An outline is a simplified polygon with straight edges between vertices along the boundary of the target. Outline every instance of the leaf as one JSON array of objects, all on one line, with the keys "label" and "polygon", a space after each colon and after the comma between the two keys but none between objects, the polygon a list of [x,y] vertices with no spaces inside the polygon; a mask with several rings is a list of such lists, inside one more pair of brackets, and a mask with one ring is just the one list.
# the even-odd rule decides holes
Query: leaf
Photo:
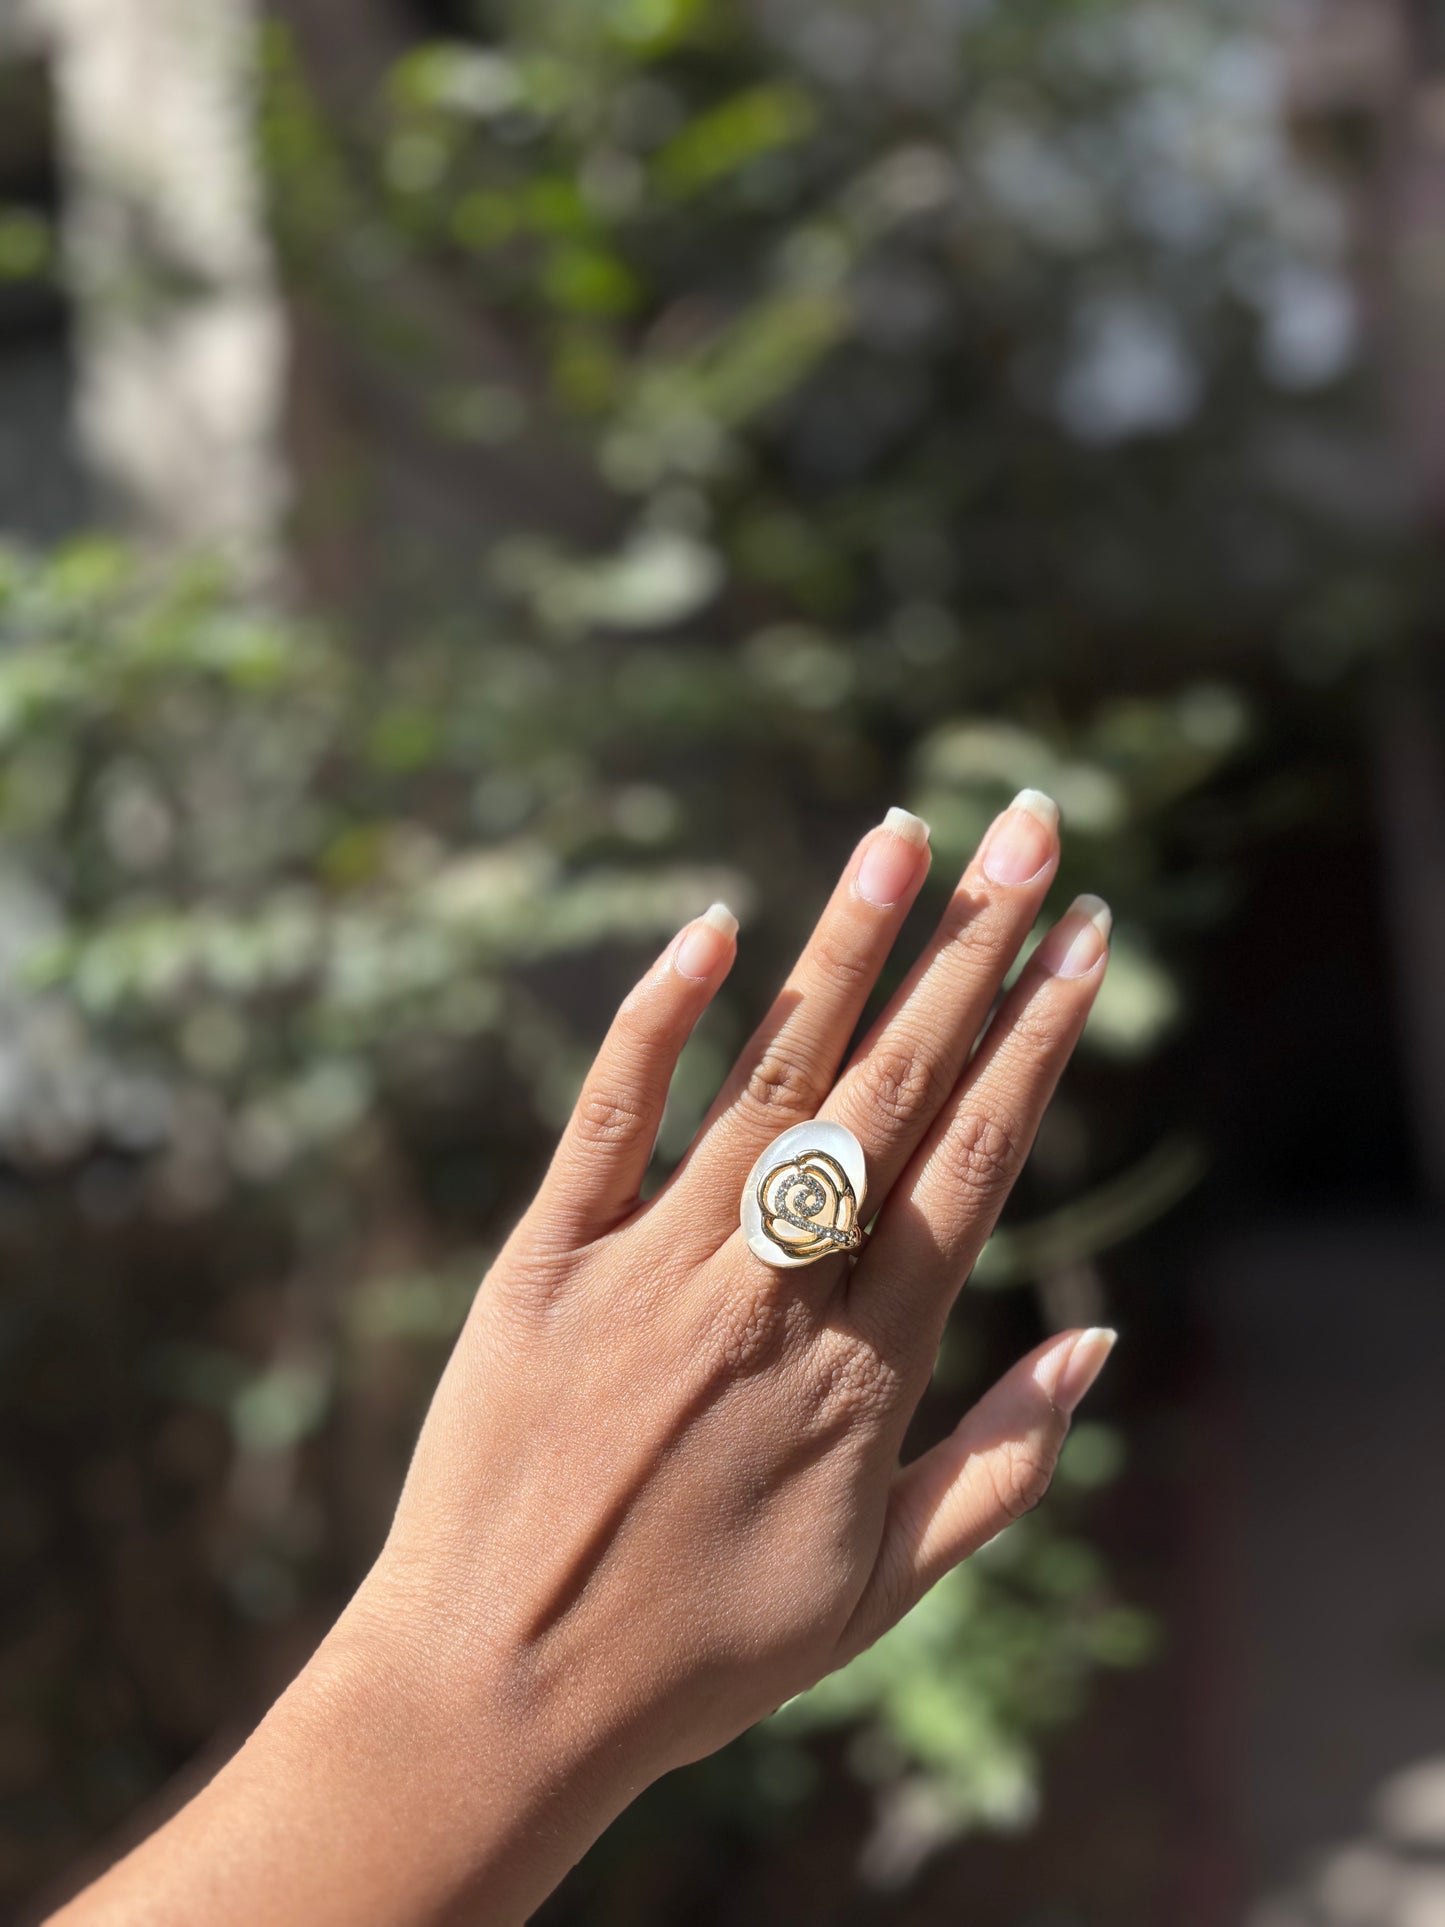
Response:
[{"label": "leaf", "polygon": [[818,113],[811,99],[798,87],[781,84],[763,84],[738,93],[688,122],[686,128],[658,151],[653,164],[657,179],[666,193],[678,199],[688,198],[730,177],[761,158],[803,141],[818,125]]}]

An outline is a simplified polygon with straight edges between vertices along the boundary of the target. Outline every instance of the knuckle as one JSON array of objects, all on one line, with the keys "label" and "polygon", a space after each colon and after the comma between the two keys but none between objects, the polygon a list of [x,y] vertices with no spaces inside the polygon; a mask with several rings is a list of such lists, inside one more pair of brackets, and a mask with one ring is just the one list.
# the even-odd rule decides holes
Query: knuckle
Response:
[{"label": "knuckle", "polygon": [[977,900],[965,893],[958,893],[948,908],[940,935],[942,948],[957,957],[970,971],[977,965],[1001,966],[1012,954],[1013,921],[1005,908]]},{"label": "knuckle", "polygon": [[843,931],[824,928],[818,931],[813,940],[812,953],[814,960],[826,975],[845,986],[859,986],[870,990],[877,972],[871,959],[850,944]]},{"label": "knuckle", "polygon": [[1057,1461],[1058,1451],[1055,1441],[1010,1441],[988,1457],[987,1463],[999,1511],[1011,1520],[1017,1520],[1036,1508],[1047,1497]]},{"label": "knuckle", "polygon": [[851,1430],[883,1421],[894,1409],[900,1394],[899,1375],[893,1365],[874,1348],[857,1340],[839,1338],[815,1351],[811,1369],[810,1405],[815,1423],[829,1429]]},{"label": "knuckle", "polygon": [[927,1049],[898,1046],[880,1046],[863,1059],[856,1072],[862,1104],[886,1125],[903,1127],[934,1114],[945,1100],[949,1087],[937,1060]]},{"label": "knuckle", "polygon": [[526,1219],[504,1253],[482,1282],[477,1293],[492,1313],[516,1324],[549,1326],[562,1316],[571,1299],[571,1287],[579,1272],[578,1260],[563,1240],[539,1231]]},{"label": "knuckle", "polygon": [[768,1297],[760,1295],[741,1297],[730,1316],[722,1322],[719,1337],[720,1360],[730,1373],[737,1376],[748,1374],[769,1358],[774,1348],[779,1327],[775,1305]]},{"label": "knuckle", "polygon": [[791,1320],[788,1303],[779,1297],[770,1278],[759,1282],[755,1288],[740,1290],[715,1309],[706,1320],[706,1335],[696,1347],[697,1356],[705,1361],[705,1375],[719,1375],[731,1381],[749,1378],[779,1363],[791,1340]]},{"label": "knuckle", "polygon": [[771,1050],[764,1054],[748,1071],[743,1093],[746,1102],[771,1118],[795,1118],[800,1121],[814,1116],[823,1095],[817,1078],[794,1056],[778,1050]]},{"label": "knuckle", "polygon": [[1013,1017],[1010,1027],[1014,1041],[1027,1056],[1041,1058],[1051,1056],[1064,1040],[1065,1031],[1057,1013],[1039,998],[1030,998],[1022,1004]]},{"label": "knuckle", "polygon": [[962,1112],[949,1126],[940,1143],[939,1155],[949,1182],[966,1192],[993,1197],[1009,1189],[1023,1160],[1019,1132],[1012,1122],[993,1114],[974,1109]]},{"label": "knuckle", "polygon": [[574,1120],[575,1137],[582,1144],[616,1151],[634,1147],[651,1128],[651,1120],[646,1107],[636,1095],[608,1086],[586,1088],[578,1102]]}]

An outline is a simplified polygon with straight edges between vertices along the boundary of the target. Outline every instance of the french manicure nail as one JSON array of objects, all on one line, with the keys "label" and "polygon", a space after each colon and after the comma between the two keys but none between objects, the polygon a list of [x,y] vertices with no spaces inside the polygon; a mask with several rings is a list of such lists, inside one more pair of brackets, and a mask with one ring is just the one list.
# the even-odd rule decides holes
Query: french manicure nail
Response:
[{"label": "french manicure nail", "polygon": [[1038,789],[1023,789],[993,826],[985,848],[983,866],[986,875],[997,884],[1008,885],[1024,884],[1038,875],[1054,853],[1060,811],[1054,800]]},{"label": "french manicure nail", "polygon": [[703,982],[719,968],[731,948],[739,927],[738,919],[726,905],[720,902],[714,904],[687,929],[675,953],[676,967],[683,976]]},{"label": "french manicure nail", "polygon": [[890,809],[870,841],[858,870],[856,886],[860,896],[875,907],[886,908],[897,903],[916,879],[929,839],[929,826],[920,818],[896,806]]},{"label": "french manicure nail", "polygon": [[1064,979],[1074,979],[1087,975],[1106,954],[1113,920],[1109,906],[1100,897],[1087,894],[1078,897],[1040,945],[1037,954],[1040,967],[1049,974]]},{"label": "french manicure nail", "polygon": [[1077,1338],[1057,1374],[1052,1391],[1053,1402],[1064,1414],[1073,1414],[1100,1374],[1117,1341],[1118,1332],[1108,1328],[1089,1328]]}]

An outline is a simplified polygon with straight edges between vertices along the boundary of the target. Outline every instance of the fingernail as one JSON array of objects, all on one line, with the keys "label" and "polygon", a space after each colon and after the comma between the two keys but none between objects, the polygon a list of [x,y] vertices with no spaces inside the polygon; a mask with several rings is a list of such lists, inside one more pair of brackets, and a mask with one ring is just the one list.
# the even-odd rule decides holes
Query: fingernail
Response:
[{"label": "fingernail", "polygon": [[983,868],[989,879],[1004,886],[1030,882],[1046,866],[1054,852],[1060,810],[1054,800],[1037,789],[1024,789],[1018,795],[992,828],[985,850]]},{"label": "fingernail", "polygon": [[1112,928],[1112,911],[1100,897],[1086,894],[1078,897],[1065,915],[1040,944],[1037,954],[1039,966],[1049,974],[1063,979],[1075,979],[1088,974],[1107,953],[1109,936]]},{"label": "fingernail", "polygon": [[1108,1328],[1091,1328],[1081,1333],[1068,1346],[1059,1346],[1047,1354],[1036,1369],[1036,1380],[1057,1408],[1067,1416],[1074,1412],[1097,1379],[1117,1340],[1117,1332]]},{"label": "fingernail", "polygon": [[900,900],[915,880],[929,842],[929,826],[920,818],[896,806],[889,810],[881,826],[874,832],[857,873],[857,892],[868,902],[880,908],[890,907]]},{"label": "fingernail", "polygon": [[720,967],[731,949],[739,927],[738,919],[725,904],[715,903],[688,928],[675,953],[676,966],[681,975],[697,981],[706,980]]}]

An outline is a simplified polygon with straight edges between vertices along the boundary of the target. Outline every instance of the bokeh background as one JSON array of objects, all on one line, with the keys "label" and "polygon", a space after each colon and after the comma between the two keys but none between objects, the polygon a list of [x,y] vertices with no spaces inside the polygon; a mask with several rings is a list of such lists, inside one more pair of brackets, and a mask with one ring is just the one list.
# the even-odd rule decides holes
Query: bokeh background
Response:
[{"label": "bokeh background", "polygon": [[954,1321],[916,1437],[926,1443],[1020,1350],[1063,1321],[1118,1323],[1123,1340],[1044,1510],[1007,1534],[873,1652],[721,1756],[649,1793],[543,1911],[545,1923],[952,1923],[1012,1927],[1434,1927],[1445,1921],[1445,1265],[1445,676],[1445,11],[1413,0],[275,0],[7,0],[0,30],[0,1908],[35,1918],[212,1770],[303,1660],[377,1549],[429,1390],[479,1277],[529,1192],[613,1002],[681,920],[723,895],[745,919],[738,969],[686,1055],[658,1156],[676,1155],[859,833],[896,801],[931,820],[936,860],[916,939],[993,811],[1025,782],[1059,797],[1068,837],[1061,891],[1102,890],[1119,916],[1109,987],[1023,1184]]}]

